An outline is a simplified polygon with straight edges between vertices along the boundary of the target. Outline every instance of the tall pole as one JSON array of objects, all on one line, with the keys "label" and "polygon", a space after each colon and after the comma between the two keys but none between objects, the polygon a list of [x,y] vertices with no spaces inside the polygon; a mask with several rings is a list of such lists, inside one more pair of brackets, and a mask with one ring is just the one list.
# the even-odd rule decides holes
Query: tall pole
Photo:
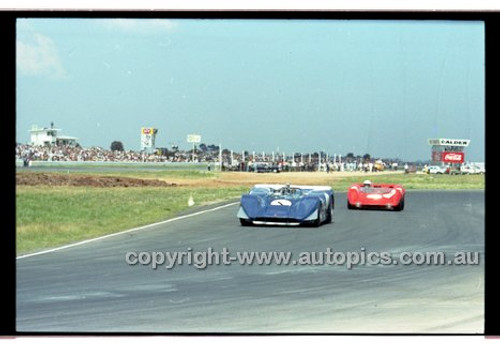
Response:
[{"label": "tall pole", "polygon": [[222,170],[222,146],[220,142],[219,147],[219,168],[221,172]]}]

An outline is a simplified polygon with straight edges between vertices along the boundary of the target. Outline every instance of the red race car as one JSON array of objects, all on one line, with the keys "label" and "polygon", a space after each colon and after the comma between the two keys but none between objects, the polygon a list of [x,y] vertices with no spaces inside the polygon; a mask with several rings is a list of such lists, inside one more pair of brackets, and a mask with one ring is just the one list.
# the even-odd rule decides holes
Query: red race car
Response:
[{"label": "red race car", "polygon": [[404,209],[405,191],[402,185],[392,184],[374,184],[367,180],[362,183],[356,183],[350,186],[347,193],[347,205],[348,209],[361,208],[373,208],[386,209],[400,211]]}]

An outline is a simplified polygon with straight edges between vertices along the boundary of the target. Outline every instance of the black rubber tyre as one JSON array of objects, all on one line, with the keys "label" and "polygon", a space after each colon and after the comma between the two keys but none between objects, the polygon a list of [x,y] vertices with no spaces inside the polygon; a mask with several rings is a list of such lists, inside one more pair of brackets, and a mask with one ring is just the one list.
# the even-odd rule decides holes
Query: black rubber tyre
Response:
[{"label": "black rubber tyre", "polygon": [[241,218],[240,219],[240,224],[243,226],[249,226],[253,224],[249,221],[245,219]]},{"label": "black rubber tyre", "polygon": [[397,206],[395,210],[397,211],[401,211],[404,210],[404,204],[405,206],[404,198],[405,197],[403,197],[400,202],[398,206]]},{"label": "black rubber tyre", "polygon": [[321,225],[321,213],[320,213],[322,209],[322,206],[321,201],[318,205],[318,217],[317,219],[313,221],[313,226],[318,227]]},{"label": "black rubber tyre", "polygon": [[333,210],[333,203],[332,199],[330,199],[329,208],[328,206],[327,214],[326,218],[325,223],[330,223],[332,222]]}]

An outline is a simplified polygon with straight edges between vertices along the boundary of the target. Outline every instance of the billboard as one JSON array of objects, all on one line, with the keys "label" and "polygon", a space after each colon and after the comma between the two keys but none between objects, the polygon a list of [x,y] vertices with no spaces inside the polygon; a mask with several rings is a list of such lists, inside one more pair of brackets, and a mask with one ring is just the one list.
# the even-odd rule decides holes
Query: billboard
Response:
[{"label": "billboard", "polygon": [[149,127],[142,127],[141,130],[141,150],[147,149],[151,149],[155,148],[155,137],[158,131],[158,129]]},{"label": "billboard", "polygon": [[464,152],[442,152],[442,157],[441,161],[447,163],[463,163],[464,161]]},{"label": "billboard", "polygon": [[190,143],[200,143],[201,141],[201,135],[194,134],[191,134],[187,135],[187,142]]},{"label": "billboard", "polygon": [[470,139],[455,139],[439,138],[437,139],[428,139],[428,141],[429,145],[442,146],[449,146],[464,147],[468,147],[470,143]]}]

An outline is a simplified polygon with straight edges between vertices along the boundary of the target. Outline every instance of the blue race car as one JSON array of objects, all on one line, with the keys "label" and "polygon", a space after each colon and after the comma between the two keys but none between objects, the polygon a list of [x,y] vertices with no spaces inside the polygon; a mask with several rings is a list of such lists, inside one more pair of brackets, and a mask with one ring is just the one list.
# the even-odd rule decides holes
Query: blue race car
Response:
[{"label": "blue race car", "polygon": [[331,223],[334,206],[334,198],[333,189],[328,186],[297,186],[274,184],[257,184],[252,188],[248,194],[241,195],[240,207],[237,215],[242,225],[274,225],[297,226],[302,224],[306,225],[319,226],[323,223]]}]

